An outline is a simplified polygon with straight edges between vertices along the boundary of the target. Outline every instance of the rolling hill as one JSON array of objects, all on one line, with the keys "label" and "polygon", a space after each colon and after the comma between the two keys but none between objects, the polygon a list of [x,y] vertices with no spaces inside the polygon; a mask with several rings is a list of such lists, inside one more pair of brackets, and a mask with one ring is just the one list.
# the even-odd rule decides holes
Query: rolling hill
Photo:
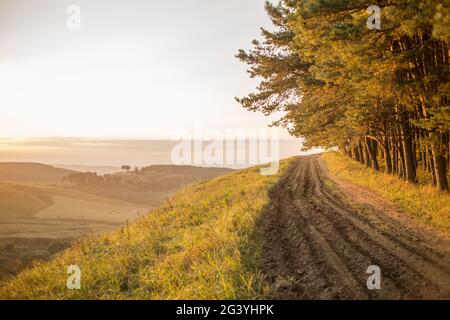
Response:
[{"label": "rolling hill", "polygon": [[70,164],[52,164],[53,167],[80,172],[96,172],[101,175],[106,174],[110,174],[121,171],[121,167],[107,166],[94,166]]},{"label": "rolling hill", "polygon": [[156,165],[133,170],[126,172],[120,172],[111,174],[99,175],[96,173],[74,173],[67,176],[64,180],[64,184],[69,187],[75,189],[88,193],[121,200],[147,206],[156,207],[162,204],[167,198],[188,185],[198,182],[210,179],[233,172],[233,169],[219,168],[209,168],[189,166],[161,165]]},{"label": "rolling hill", "polygon": [[60,183],[63,177],[68,175],[74,173],[75,171],[53,167],[48,165],[36,163],[3,162],[0,162],[0,181],[17,182],[28,182],[44,184],[49,184]]},{"label": "rolling hill", "polygon": [[0,182],[0,217],[2,218],[6,217],[29,216],[34,214],[52,205],[53,203],[52,198],[36,188]]}]

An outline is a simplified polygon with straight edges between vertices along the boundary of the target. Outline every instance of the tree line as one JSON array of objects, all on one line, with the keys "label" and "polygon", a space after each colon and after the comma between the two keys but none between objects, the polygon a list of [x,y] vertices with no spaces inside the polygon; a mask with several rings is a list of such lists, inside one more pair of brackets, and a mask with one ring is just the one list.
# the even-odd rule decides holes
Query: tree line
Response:
[{"label": "tree line", "polygon": [[[374,169],[397,175],[410,182],[417,183],[419,174],[424,172],[432,184],[443,191],[449,192],[448,172],[449,168],[450,106],[449,62],[450,50],[450,0],[397,0],[393,1],[331,0],[280,0],[276,3],[266,2],[266,10],[274,26],[274,30],[262,29],[263,41],[253,40],[251,50],[240,50],[237,58],[249,65],[249,76],[260,80],[257,90],[237,100],[248,110],[261,112],[267,115],[282,111],[284,116],[272,124],[284,126],[295,136],[305,138],[306,147],[320,146],[327,148],[338,148],[354,159]],[[374,4],[379,11],[368,11]]]}]

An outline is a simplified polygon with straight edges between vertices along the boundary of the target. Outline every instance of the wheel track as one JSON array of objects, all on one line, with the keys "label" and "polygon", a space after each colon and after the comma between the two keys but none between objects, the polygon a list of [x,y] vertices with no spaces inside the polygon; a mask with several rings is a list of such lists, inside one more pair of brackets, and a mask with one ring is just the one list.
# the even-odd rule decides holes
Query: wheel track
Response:
[{"label": "wheel track", "polygon": [[[394,234],[386,234],[384,230],[343,201],[341,196],[333,193],[325,187],[326,175],[317,156],[299,158],[287,171],[270,193],[271,204],[265,211],[263,217],[263,226],[266,237],[263,249],[263,270],[274,287],[273,297],[292,299],[401,299],[450,298],[450,267],[435,259],[440,256],[447,256],[448,252],[443,252],[427,243],[417,243],[416,239],[423,239],[419,234],[411,234],[410,230],[380,215],[376,215],[376,219],[388,224],[390,229],[400,229]],[[365,272],[370,265],[381,266],[383,283],[382,290],[371,291],[366,288],[366,281],[368,276]],[[395,239],[398,233],[400,239]]]},{"label": "wheel track", "polygon": [[[450,259],[447,259],[443,262],[442,260],[446,255],[427,245],[423,238],[408,232],[404,225],[384,215],[382,220],[379,214],[375,214],[370,216],[374,221],[372,222],[367,215],[362,214],[356,210],[353,212],[357,213],[356,217],[373,229],[379,232],[390,240],[416,254],[421,255],[423,259],[430,263],[434,264],[446,272],[450,275]],[[320,181],[321,194],[330,202],[335,206],[339,206],[339,203],[334,199],[336,198],[340,199],[340,203],[345,202],[342,195],[337,193],[333,194],[325,188],[325,182],[323,165],[319,165],[319,158],[315,162]],[[388,231],[385,231],[377,226],[383,225]],[[392,230],[395,230],[395,235],[392,234]],[[414,247],[409,244],[414,242]]]},{"label": "wheel track", "polygon": [[[399,258],[400,266],[403,267],[404,272],[412,272],[409,276],[427,282],[422,284],[431,287],[435,290],[439,290],[439,285],[450,289],[450,274],[449,265],[443,266],[437,261],[434,260],[423,252],[416,250],[413,246],[397,240],[391,234],[387,237],[381,232],[372,226],[365,224],[363,220],[358,219],[359,215],[354,215],[351,211],[346,208],[341,208],[334,206],[332,208],[356,228],[371,236],[372,240],[395,256]],[[330,202],[330,197],[325,195],[320,191],[317,196],[323,196],[326,202]],[[422,244],[415,242],[415,247],[419,246]],[[323,190],[323,183],[320,183],[320,189]],[[317,165],[317,157],[314,161]],[[420,239],[417,235],[415,238]]]}]

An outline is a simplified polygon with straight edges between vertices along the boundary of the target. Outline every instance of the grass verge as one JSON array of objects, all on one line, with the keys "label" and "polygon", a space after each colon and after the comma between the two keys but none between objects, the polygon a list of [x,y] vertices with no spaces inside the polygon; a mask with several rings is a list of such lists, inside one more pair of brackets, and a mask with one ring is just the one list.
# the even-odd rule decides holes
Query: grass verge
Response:
[{"label": "grass verge", "polygon": [[395,176],[375,171],[339,153],[325,153],[323,158],[330,172],[336,176],[344,179],[363,187],[366,187],[391,201],[400,208],[403,212],[407,213],[428,225],[432,226],[440,230],[450,236],[450,195],[441,192],[429,185],[415,185],[407,182]]},{"label": "grass verge", "polygon": [[[39,264],[19,275],[0,288],[0,299],[256,299],[264,297],[268,289],[258,268],[262,243],[262,235],[258,222],[264,207],[268,202],[268,191],[288,167],[289,161],[283,161],[278,176],[262,176],[256,167],[189,187],[172,198],[160,208],[141,218],[135,223],[109,234],[82,241],[49,263]],[[81,267],[81,290],[68,290],[66,284],[68,276],[67,269],[71,264]]]}]

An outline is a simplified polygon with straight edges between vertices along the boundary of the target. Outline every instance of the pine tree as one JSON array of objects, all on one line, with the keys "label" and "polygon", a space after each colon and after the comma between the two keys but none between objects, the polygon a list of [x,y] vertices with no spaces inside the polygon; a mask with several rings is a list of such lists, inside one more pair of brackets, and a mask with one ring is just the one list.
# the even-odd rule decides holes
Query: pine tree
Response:
[{"label": "pine tree", "polygon": [[432,182],[443,191],[449,191],[448,181],[450,108],[449,59],[450,1],[431,0],[426,2],[418,0],[377,1],[377,5],[381,10],[381,29],[368,28],[367,21],[369,17],[367,9],[374,1],[299,0],[295,1],[282,0],[276,5],[266,3],[266,9],[276,28],[273,32],[263,30],[264,42],[253,41],[254,49],[249,52],[239,51],[238,58],[250,65],[250,75],[262,79],[258,92],[238,100],[245,108],[269,115],[277,111],[284,111],[284,117],[274,124],[287,126],[293,135],[305,138],[307,146],[338,147],[350,156],[376,170],[380,169],[378,160],[382,155],[386,172],[398,175],[413,183],[417,182],[417,170],[422,169],[429,172]]}]

